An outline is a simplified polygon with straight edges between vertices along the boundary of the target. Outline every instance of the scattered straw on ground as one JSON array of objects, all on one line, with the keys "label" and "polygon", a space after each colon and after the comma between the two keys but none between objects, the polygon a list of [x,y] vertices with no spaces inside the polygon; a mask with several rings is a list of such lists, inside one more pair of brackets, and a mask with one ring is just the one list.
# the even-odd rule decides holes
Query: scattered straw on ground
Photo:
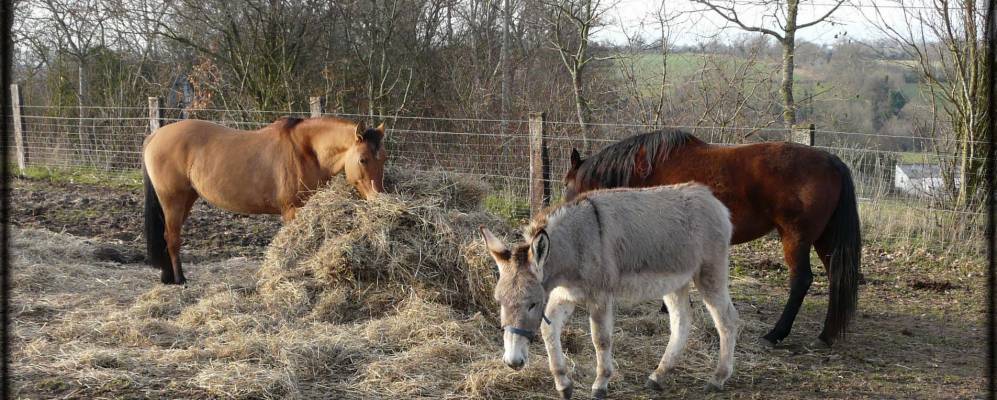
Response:
[{"label": "scattered straw on ground", "polygon": [[[93,253],[98,246],[85,239],[45,231],[20,229],[13,234],[14,270],[12,367],[16,396],[34,398],[551,398],[556,396],[540,342],[532,346],[529,366],[515,373],[500,363],[501,341],[490,292],[495,270],[478,238],[477,226],[483,224],[512,240],[516,233],[499,218],[480,209],[487,189],[479,183],[444,174],[418,174],[390,170],[388,186],[391,193],[372,202],[357,201],[345,185],[338,181],[318,192],[273,241],[262,260],[239,258],[219,263],[188,265],[188,287],[160,286],[158,272],[136,264],[124,265],[97,261]],[[984,333],[968,330],[979,313],[966,300],[982,298],[969,282],[956,282],[943,299],[935,292],[921,290],[893,298],[896,268],[912,269],[885,255],[869,254],[866,258],[881,260],[883,269],[866,268],[866,276],[872,283],[863,289],[861,313],[849,342],[834,350],[812,348],[826,304],[826,284],[819,278],[787,344],[776,350],[764,348],[755,339],[767,330],[785,301],[784,269],[764,267],[779,262],[777,243],[765,242],[735,250],[733,293],[743,321],[729,393],[767,398],[830,397],[970,397],[982,393],[981,356],[966,361],[965,354]],[[618,374],[609,391],[616,398],[648,398],[641,383],[660,358],[667,340],[667,318],[656,314],[657,305],[652,302],[618,310],[614,345]],[[666,381],[668,398],[703,397],[702,386],[715,365],[717,348],[716,331],[698,304],[689,346],[682,363]],[[586,398],[594,364],[584,309],[580,307],[562,338],[574,370],[577,397]],[[928,278],[942,281],[951,275],[935,274]],[[939,338],[937,325],[951,327]],[[972,270],[976,264],[967,262],[959,271]]]}]

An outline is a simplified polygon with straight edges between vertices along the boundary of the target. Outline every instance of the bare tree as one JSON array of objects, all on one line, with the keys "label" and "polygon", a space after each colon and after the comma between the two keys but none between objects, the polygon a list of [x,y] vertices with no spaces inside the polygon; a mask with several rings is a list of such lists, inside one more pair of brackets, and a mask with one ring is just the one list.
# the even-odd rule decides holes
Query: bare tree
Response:
[{"label": "bare tree", "polygon": [[587,69],[593,61],[607,60],[613,57],[601,57],[593,55],[590,49],[590,39],[605,23],[603,16],[615,4],[608,4],[600,0],[556,0],[544,2],[545,13],[543,19],[550,27],[548,42],[552,49],[557,52],[571,79],[576,108],[576,113],[581,130],[584,150],[589,150],[588,125],[591,121],[592,109],[585,89]]},{"label": "bare tree", "polygon": [[767,16],[772,18],[775,22],[776,28],[770,28],[760,25],[750,25],[741,19],[737,11],[737,0],[692,0],[705,6],[727,21],[735,24],[741,29],[751,32],[757,32],[774,37],[782,45],[782,79],[780,92],[783,99],[783,118],[785,126],[790,129],[797,123],[796,106],[793,94],[796,38],[796,34],[799,30],[813,26],[825,21],[843,4],[845,0],[836,0],[829,11],[819,17],[807,22],[798,22],[798,16],[800,0],[765,0],[750,3],[754,6],[764,6],[768,12]]},{"label": "bare tree", "polygon": [[[627,40],[622,53],[616,58],[616,64],[623,80],[623,89],[636,111],[637,118],[645,125],[660,125],[663,121],[669,92],[668,69],[668,59],[673,47],[673,38],[676,20],[682,17],[681,13],[669,10],[666,6],[666,1],[661,1],[658,7],[641,22],[636,32],[629,32],[621,21],[621,30]],[[647,26],[654,26],[659,36],[650,44],[646,43],[641,34]],[[642,61],[645,56],[660,57],[660,63],[655,66],[656,73],[649,70]],[[649,82],[648,76],[654,76],[653,82]]]},{"label": "bare tree", "polygon": [[932,0],[927,7],[914,7],[899,1],[891,7],[902,11],[906,24],[901,30],[885,19],[882,11],[877,5],[876,14],[881,24],[876,24],[917,62],[912,65],[928,86],[929,106],[941,108],[951,126],[951,135],[945,135],[946,129],[941,129],[942,136],[936,138],[939,146],[950,148],[956,162],[946,179],[954,194],[955,206],[962,207],[981,205],[985,195],[985,161],[990,135],[987,125],[988,87],[987,66],[990,59],[984,39],[985,17],[985,2],[974,0]]}]

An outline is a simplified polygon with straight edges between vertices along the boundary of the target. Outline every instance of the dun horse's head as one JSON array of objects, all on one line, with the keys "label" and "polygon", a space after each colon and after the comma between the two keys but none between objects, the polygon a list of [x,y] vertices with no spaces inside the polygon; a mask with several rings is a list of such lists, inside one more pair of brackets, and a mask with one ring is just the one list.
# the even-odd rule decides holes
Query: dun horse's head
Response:
[{"label": "dun horse's head", "polygon": [[347,181],[357,189],[363,198],[370,199],[378,193],[383,193],[383,182],[384,166],[387,159],[387,154],[384,144],[384,140],[386,136],[383,122],[375,129],[366,129],[362,123],[357,125],[355,141],[343,157],[345,177]]},{"label": "dun horse's head", "polygon": [[523,367],[527,360],[529,343],[537,337],[541,323],[545,318],[544,311],[547,295],[542,283],[543,279],[543,268],[549,248],[549,239],[547,233],[541,230],[530,242],[518,245],[511,250],[487,229],[482,227],[481,231],[490,253],[498,266],[499,276],[494,295],[500,306],[500,320],[503,327],[504,350],[503,361],[510,367],[517,370]]}]

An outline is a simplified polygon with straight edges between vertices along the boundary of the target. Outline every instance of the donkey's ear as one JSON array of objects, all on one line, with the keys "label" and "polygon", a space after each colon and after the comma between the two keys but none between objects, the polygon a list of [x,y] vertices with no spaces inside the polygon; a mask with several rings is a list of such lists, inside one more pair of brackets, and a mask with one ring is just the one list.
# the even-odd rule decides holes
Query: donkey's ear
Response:
[{"label": "donkey's ear", "polygon": [[571,167],[573,168],[577,168],[582,162],[582,160],[580,154],[576,148],[572,148],[572,152],[570,157]]},{"label": "donkey's ear", "polygon": [[537,278],[542,280],[544,266],[549,252],[549,237],[545,230],[541,230],[540,233],[535,236],[531,245],[531,255],[534,262],[531,265],[531,270],[537,277]]},{"label": "donkey's ear", "polygon": [[634,174],[642,180],[647,178],[651,171],[651,166],[647,156],[647,154],[645,146],[641,145],[637,151],[635,155],[634,164]]},{"label": "donkey's ear", "polygon": [[492,256],[500,267],[499,270],[502,270],[501,266],[508,262],[511,257],[511,252],[500,239],[499,239],[486,228],[479,226],[483,238],[491,256]]}]

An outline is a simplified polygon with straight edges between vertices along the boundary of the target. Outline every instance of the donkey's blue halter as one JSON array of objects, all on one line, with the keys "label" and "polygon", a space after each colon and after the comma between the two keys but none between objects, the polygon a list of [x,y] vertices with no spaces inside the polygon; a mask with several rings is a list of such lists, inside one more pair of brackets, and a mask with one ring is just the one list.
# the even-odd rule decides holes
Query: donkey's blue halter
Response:
[{"label": "donkey's blue halter", "polygon": [[[503,328],[511,333],[519,335],[525,337],[528,341],[532,343],[536,337],[536,333],[532,330],[523,329],[510,326],[506,326]],[[542,311],[542,320],[550,326],[551,322],[547,316]]]}]

